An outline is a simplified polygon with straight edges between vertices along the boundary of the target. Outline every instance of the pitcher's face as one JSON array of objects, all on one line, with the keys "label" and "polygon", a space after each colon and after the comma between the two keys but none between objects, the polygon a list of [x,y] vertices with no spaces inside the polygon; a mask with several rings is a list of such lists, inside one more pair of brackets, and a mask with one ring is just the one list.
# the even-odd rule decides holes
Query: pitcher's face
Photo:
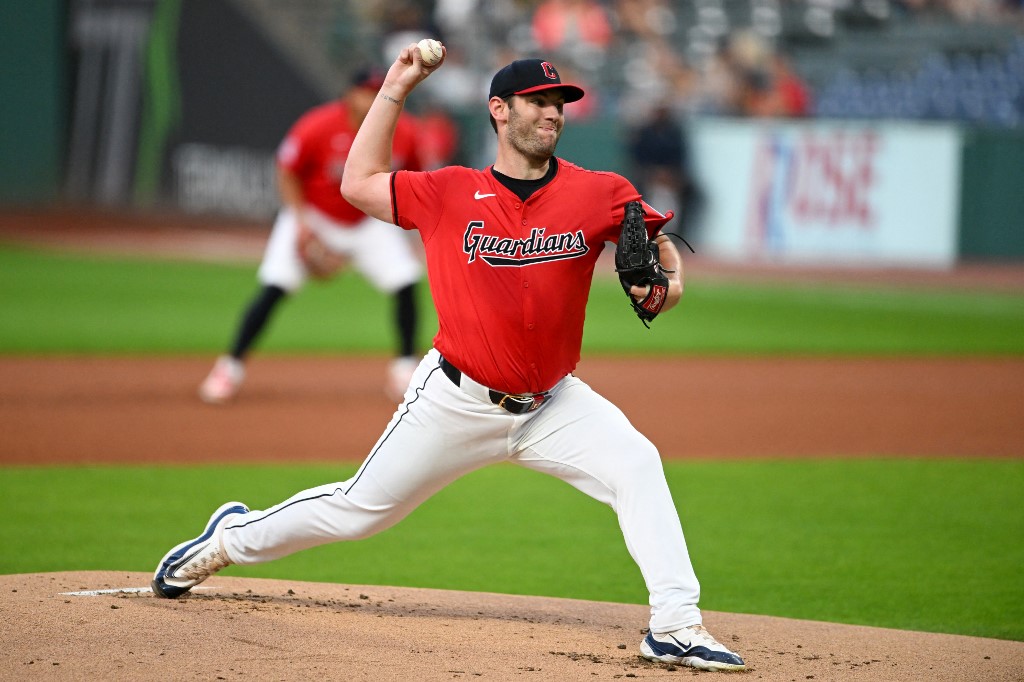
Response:
[{"label": "pitcher's face", "polygon": [[564,98],[560,91],[555,89],[513,96],[509,103],[508,125],[506,131],[506,137],[510,146],[525,157],[535,160],[545,160],[553,156],[564,125]]}]

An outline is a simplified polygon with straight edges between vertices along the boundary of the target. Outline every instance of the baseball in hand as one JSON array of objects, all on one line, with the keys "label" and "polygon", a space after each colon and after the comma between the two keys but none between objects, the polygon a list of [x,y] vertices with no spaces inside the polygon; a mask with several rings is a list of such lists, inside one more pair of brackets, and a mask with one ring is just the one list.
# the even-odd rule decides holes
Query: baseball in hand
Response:
[{"label": "baseball in hand", "polygon": [[432,66],[438,63],[441,59],[443,54],[442,49],[442,45],[438,40],[424,38],[417,43],[422,61],[425,66]]}]

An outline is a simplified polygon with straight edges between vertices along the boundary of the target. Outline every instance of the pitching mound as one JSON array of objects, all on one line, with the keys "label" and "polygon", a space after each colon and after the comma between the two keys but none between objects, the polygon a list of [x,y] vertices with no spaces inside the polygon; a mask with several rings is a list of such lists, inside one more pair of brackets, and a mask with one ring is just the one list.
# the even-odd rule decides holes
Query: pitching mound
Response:
[{"label": "pitching mound", "polygon": [[[216,577],[176,602],[155,598],[148,590],[148,573],[86,572],[0,576],[0,609],[5,621],[0,638],[0,670],[5,678],[114,679],[261,679],[432,680],[468,679],[560,681],[628,678],[665,679],[714,674],[646,662],[637,655],[648,613],[646,606],[467,592]],[[746,658],[745,680],[1020,680],[1024,664],[1024,643],[705,611],[707,627]]]}]

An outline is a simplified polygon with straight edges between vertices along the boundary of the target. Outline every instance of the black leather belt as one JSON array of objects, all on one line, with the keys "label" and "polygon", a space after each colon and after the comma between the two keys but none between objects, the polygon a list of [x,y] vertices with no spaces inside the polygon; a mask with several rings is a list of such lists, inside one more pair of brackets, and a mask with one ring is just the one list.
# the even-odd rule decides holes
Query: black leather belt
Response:
[{"label": "black leather belt", "polygon": [[[507,394],[487,388],[490,400],[494,404],[513,414],[524,414],[540,407],[549,397],[549,393],[525,394]],[[457,386],[461,386],[462,372],[441,355],[440,366],[445,375]]]}]

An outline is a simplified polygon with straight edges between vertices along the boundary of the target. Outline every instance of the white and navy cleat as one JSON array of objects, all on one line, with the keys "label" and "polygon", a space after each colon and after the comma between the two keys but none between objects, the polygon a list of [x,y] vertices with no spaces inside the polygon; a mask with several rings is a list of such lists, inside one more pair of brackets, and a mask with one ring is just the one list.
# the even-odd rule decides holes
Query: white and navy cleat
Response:
[{"label": "white and navy cleat", "polygon": [[177,545],[166,554],[158,565],[151,584],[154,594],[160,597],[172,599],[180,596],[215,573],[232,563],[222,548],[221,537],[224,525],[232,517],[250,512],[247,506],[238,502],[229,502],[218,508],[211,517],[200,536]]},{"label": "white and navy cleat", "polygon": [[672,632],[656,634],[650,632],[642,642],[640,647],[642,656],[649,660],[688,666],[704,670],[717,671],[738,671],[747,669],[743,659],[720,643],[701,625],[692,625]]}]

